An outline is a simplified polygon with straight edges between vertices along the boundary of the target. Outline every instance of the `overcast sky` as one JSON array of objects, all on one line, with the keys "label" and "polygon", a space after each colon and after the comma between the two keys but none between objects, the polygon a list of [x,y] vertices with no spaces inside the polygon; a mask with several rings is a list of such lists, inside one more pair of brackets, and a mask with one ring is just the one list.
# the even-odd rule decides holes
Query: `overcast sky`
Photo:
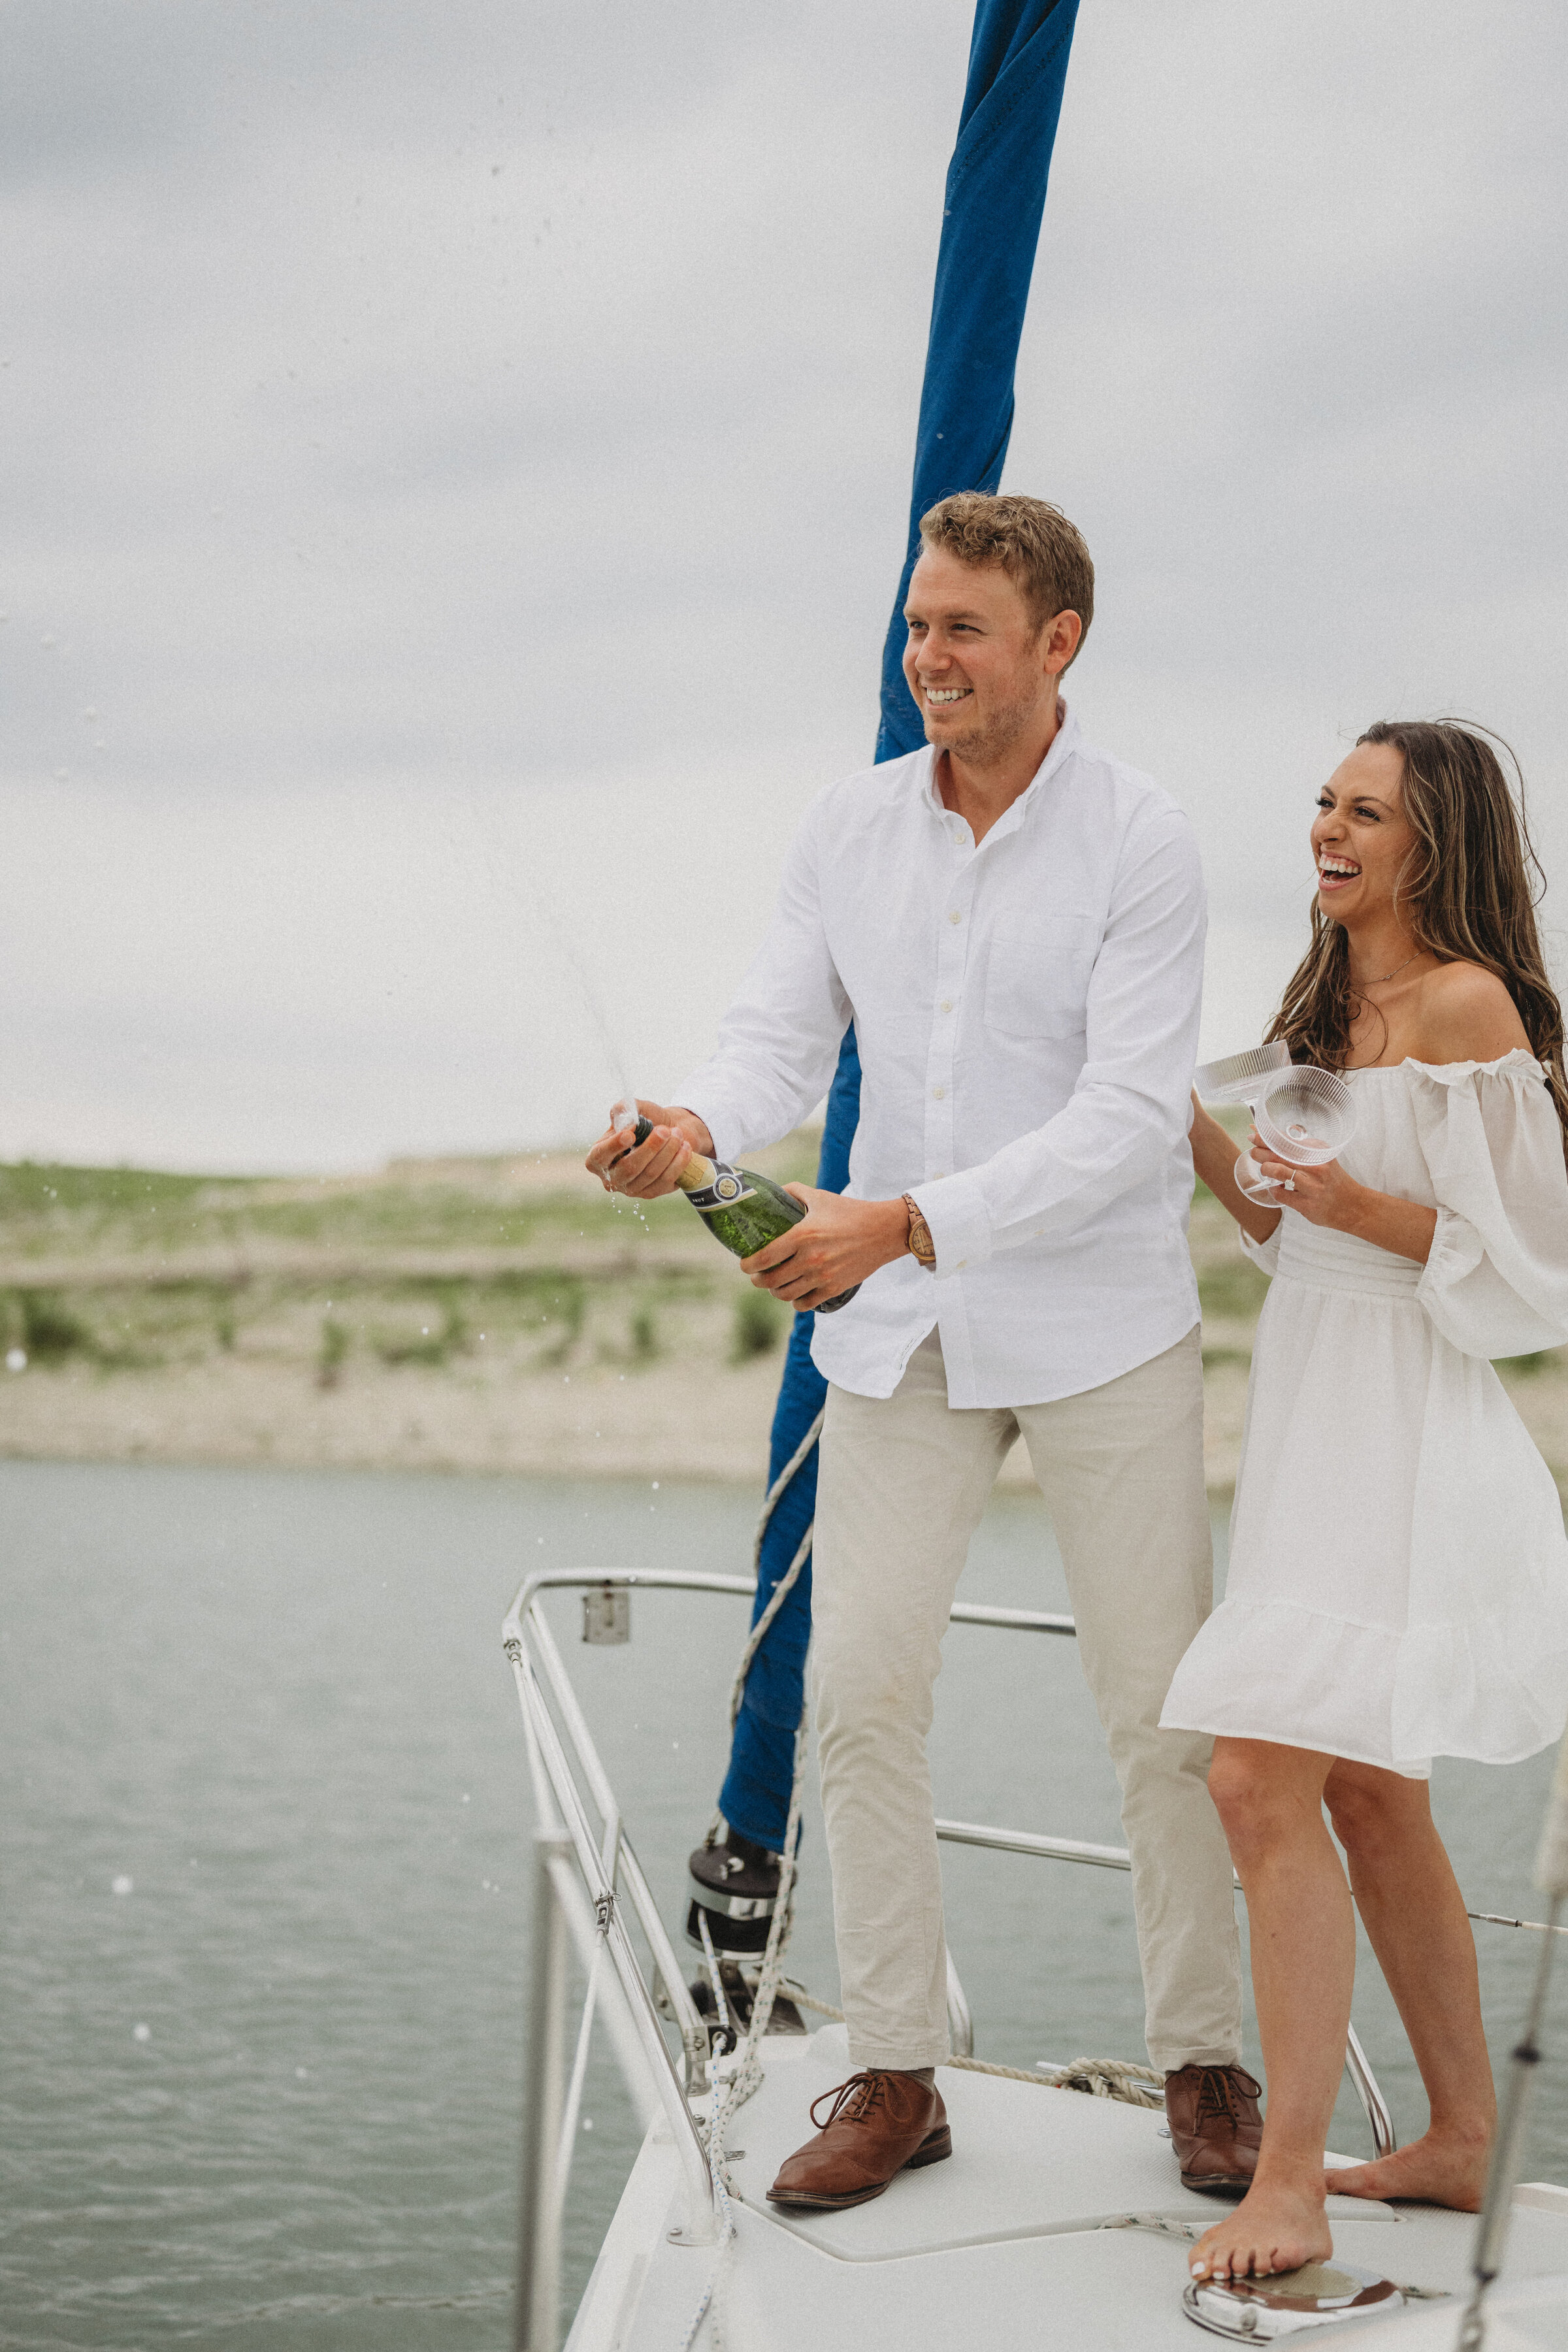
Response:
[{"label": "overcast sky", "polygon": [[[4,686],[0,1153],[230,1169],[370,1166],[391,1153],[548,1144],[593,1133],[626,1071],[643,1093],[667,1096],[700,1054],[765,919],[781,853],[809,795],[871,757],[879,647],[900,562],[942,194],[967,60],[965,0],[0,0],[0,612]],[[1373,717],[1458,711],[1501,729],[1520,750],[1551,875],[1548,921],[1568,932],[1563,303],[1568,14],[1558,1],[1083,0],[1053,167],[1005,486],[1054,499],[1083,527],[1098,563],[1097,618],[1071,695],[1090,736],[1162,778],[1196,823],[1214,902],[1205,1050],[1253,1044],[1304,933],[1311,791]]]}]

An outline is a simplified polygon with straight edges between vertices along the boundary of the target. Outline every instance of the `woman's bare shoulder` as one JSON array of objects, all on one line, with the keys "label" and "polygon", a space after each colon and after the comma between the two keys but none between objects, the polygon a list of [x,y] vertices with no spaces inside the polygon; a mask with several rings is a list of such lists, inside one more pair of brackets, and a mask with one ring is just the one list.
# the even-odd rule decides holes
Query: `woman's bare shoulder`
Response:
[{"label": "woman's bare shoulder", "polygon": [[1421,980],[1417,1014],[1422,1046],[1415,1057],[1433,1064],[1494,1060],[1517,1048],[1529,1049],[1529,1039],[1514,1001],[1502,979],[1480,966],[1462,960],[1441,964]]}]

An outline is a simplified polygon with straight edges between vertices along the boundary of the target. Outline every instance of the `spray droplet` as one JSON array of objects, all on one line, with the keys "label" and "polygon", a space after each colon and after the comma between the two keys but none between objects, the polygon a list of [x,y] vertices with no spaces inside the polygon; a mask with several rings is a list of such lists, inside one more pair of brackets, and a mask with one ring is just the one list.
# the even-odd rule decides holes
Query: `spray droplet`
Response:
[{"label": "spray droplet", "polygon": [[137,2022],[132,2028],[133,2039],[140,2043],[145,2043],[151,2040],[151,2029],[145,2022]]},{"label": "spray droplet", "polygon": [[133,1891],[133,1880],[130,1875],[122,1874],[115,1876],[111,1883],[111,1892],[118,1896],[129,1896]]}]

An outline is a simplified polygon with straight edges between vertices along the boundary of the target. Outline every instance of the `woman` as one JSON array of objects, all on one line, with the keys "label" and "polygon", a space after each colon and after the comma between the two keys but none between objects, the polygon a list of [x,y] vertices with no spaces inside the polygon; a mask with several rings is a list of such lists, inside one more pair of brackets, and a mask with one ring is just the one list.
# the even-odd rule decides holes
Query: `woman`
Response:
[{"label": "woman", "polygon": [[[1323,2155],[1345,2049],[1354,1960],[1353,1897],[1398,2006],[1430,2101],[1426,2134],[1382,2161],[1331,2172],[1334,2192],[1478,2208],[1496,2111],[1467,1909],[1430,1815],[1427,1783],[1434,1754],[1510,1763],[1557,1739],[1568,1713],[1568,1549],[1556,1488],[1489,1362],[1568,1339],[1568,1186],[1563,1014],[1543,968],[1532,906],[1533,852],[1490,744],[1455,724],[1384,724],[1370,729],[1321,793],[1310,836],[1319,879],[1311,940],[1269,1034],[1352,1083],[1358,1124],[1341,1162],[1296,1170],[1254,1148],[1279,1207],[1256,1205],[1236,1185],[1237,1143],[1199,1107],[1191,1132],[1196,1170],[1239,1224],[1245,1251],[1275,1277],[1258,1325],[1226,1596],[1178,1667],[1162,1721],[1216,1735],[1210,1784],[1247,1895],[1257,2008],[1270,2096],[1256,2176],[1246,2199],[1194,2249],[1197,2277],[1287,2270],[1330,2254]],[[1324,1804],[1349,1864],[1349,1885],[1323,1817]]]}]

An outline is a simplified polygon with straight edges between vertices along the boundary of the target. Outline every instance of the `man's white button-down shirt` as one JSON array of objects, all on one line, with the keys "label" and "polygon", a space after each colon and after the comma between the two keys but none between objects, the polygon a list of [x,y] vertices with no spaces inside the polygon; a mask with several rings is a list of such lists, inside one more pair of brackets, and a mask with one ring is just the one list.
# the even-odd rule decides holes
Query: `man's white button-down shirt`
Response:
[{"label": "man's white button-down shirt", "polygon": [[938,1253],[935,1276],[907,1255],[875,1272],[847,1307],[815,1319],[814,1360],[830,1382],[871,1398],[890,1396],[920,1341],[938,1324],[953,1407],[1038,1403],[1100,1385],[1175,1344],[1199,1318],[1185,1234],[1194,1173],[1186,1137],[1200,1001],[1206,908],[1196,846],[1186,819],[1152,781],[1086,744],[1068,712],[1032,783],[976,845],[968,824],[942,803],[930,747],[828,787],[809,808],[788,856],[774,918],[721,1030],[717,1052],[673,1097],[702,1117],[727,1161],[784,1136],[824,1097],[848,1021],[855,1021],[863,1074],[848,1194],[867,1200],[914,1194]]}]

